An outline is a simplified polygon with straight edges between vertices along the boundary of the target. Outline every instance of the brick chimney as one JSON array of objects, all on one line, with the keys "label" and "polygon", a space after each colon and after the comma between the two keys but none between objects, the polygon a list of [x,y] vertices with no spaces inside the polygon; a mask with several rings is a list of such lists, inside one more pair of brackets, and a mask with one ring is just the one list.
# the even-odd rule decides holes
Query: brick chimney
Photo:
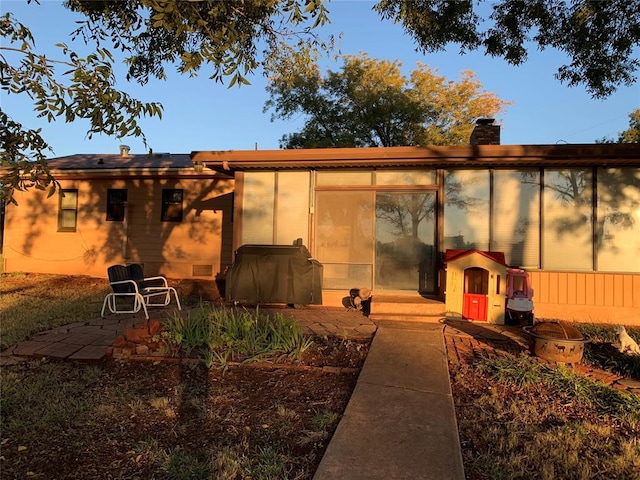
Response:
[{"label": "brick chimney", "polygon": [[480,118],[476,121],[476,125],[473,130],[470,137],[470,145],[500,145],[500,125],[494,125],[495,119]]}]

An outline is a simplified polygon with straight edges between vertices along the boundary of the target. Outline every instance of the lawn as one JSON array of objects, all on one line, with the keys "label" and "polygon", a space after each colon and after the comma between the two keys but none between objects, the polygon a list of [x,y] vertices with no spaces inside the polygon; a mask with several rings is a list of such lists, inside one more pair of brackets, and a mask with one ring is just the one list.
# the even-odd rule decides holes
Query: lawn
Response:
[{"label": "lawn", "polygon": [[[351,394],[370,342],[336,338],[311,337],[312,344],[282,319],[270,330],[264,322],[253,322],[245,314],[232,316],[233,328],[244,337],[234,340],[229,330],[209,329],[204,337],[202,328],[187,330],[185,326],[203,327],[205,307],[188,317],[199,322],[170,321],[170,350],[204,360],[198,364],[103,361],[95,364],[33,360],[2,369],[0,373],[1,467],[0,478],[92,479],[97,478],[186,479],[311,479]],[[98,315],[106,291],[103,279],[61,277],[44,275],[4,275],[0,285],[0,330],[5,347],[42,330]],[[259,368],[251,364],[206,369],[204,357],[229,360],[264,359],[271,347],[287,368]],[[349,367],[340,373],[326,373],[315,366]],[[186,305],[200,302],[201,298],[184,298]],[[259,326],[254,333],[249,326]]]},{"label": "lawn", "polygon": [[[205,368],[203,361],[196,367],[177,364],[105,361],[95,364],[33,360],[0,371],[1,478],[45,478],[68,479],[108,478],[173,479],[311,479],[356,383],[357,373],[327,374],[312,368],[262,369],[250,364],[224,368]],[[504,354],[451,365],[451,380],[467,479],[640,479],[640,396],[627,394],[577,374],[569,367],[551,368],[530,357]],[[82,277],[63,280],[57,276],[3,275],[0,285],[0,333],[4,348],[40,330],[97,314],[106,291],[104,281]],[[584,362],[639,381],[640,359],[618,354],[611,344],[616,341],[612,327],[581,325],[594,341],[586,347]],[[342,339],[314,338],[314,347],[306,350],[307,360],[362,364],[369,345]],[[639,329],[627,329],[638,340]],[[199,298],[185,298],[186,303],[196,303]],[[191,354],[201,347],[191,345]]]},{"label": "lawn", "polygon": [[[485,355],[466,362],[450,363],[450,374],[464,464],[467,480],[494,479],[609,479],[640,480],[640,395],[625,392],[586,377],[570,366],[542,362],[526,353],[512,354],[498,351],[496,355]],[[640,356],[622,355],[614,346],[616,339],[613,326],[575,324],[593,341],[586,345],[582,364],[632,380],[640,381]],[[640,328],[627,328],[631,334],[640,341]]]}]

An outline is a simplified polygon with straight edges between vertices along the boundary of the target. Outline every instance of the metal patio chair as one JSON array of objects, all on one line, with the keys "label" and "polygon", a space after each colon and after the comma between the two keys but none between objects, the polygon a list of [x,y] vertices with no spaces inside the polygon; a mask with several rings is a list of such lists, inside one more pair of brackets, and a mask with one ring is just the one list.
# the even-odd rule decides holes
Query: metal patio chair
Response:
[{"label": "metal patio chair", "polygon": [[107,271],[112,292],[105,296],[101,313],[103,319],[107,306],[111,313],[136,313],[143,309],[146,319],[149,319],[147,307],[152,306],[164,307],[170,304],[172,292],[179,310],[181,310],[181,305],[176,290],[168,285],[165,277],[154,277],[144,278],[143,270],[141,265],[135,264],[130,266],[116,265],[110,266]]},{"label": "metal patio chair", "polygon": [[145,301],[145,306],[159,306],[163,307],[169,305],[171,301],[171,293],[174,296],[178,309],[181,310],[181,305],[176,291],[174,287],[169,286],[166,278],[162,276],[144,277],[144,273],[143,266],[139,264],[130,264],[126,266],[130,279],[136,283],[141,294]]}]

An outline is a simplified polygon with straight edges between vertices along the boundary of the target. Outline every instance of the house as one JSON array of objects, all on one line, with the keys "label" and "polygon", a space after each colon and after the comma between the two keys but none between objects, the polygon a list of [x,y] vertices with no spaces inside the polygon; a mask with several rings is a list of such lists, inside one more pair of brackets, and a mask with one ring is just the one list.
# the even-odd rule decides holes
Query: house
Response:
[{"label": "house", "polygon": [[170,278],[187,278],[211,280],[221,273],[221,268],[232,263],[233,177],[210,170],[195,169],[189,155],[161,154],[130,155],[127,148],[122,148],[120,154],[76,155],[51,159],[49,165],[65,196],[47,197],[47,192],[34,189],[14,194],[18,205],[7,205],[3,253],[4,271],[86,275],[105,278],[107,267],[114,264],[142,263],[148,275],[163,274]]},{"label": "house", "polygon": [[237,248],[244,244],[291,245],[299,238],[323,267],[323,291],[344,292],[354,287],[369,288],[378,296],[385,293],[443,299],[446,281],[441,274],[446,249],[503,252],[506,265],[527,269],[531,276],[537,317],[640,324],[640,144],[539,145],[500,145],[498,126],[484,120],[476,125],[470,145],[456,146],[227,151],[199,151],[186,155],[137,156],[78,155],[50,160],[53,171],[63,186],[65,197],[48,199],[39,191],[17,194],[18,207],[7,206],[4,253],[4,270],[104,275],[110,263],[143,261],[146,270],[177,278],[212,278],[226,270]]}]

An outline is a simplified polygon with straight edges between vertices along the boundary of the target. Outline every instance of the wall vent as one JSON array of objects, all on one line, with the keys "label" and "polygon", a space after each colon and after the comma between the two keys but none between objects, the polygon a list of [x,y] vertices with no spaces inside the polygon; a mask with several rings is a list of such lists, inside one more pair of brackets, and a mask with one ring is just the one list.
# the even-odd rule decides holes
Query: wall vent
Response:
[{"label": "wall vent", "polygon": [[212,277],[213,275],[213,266],[211,265],[193,265],[192,268],[192,276]]}]

